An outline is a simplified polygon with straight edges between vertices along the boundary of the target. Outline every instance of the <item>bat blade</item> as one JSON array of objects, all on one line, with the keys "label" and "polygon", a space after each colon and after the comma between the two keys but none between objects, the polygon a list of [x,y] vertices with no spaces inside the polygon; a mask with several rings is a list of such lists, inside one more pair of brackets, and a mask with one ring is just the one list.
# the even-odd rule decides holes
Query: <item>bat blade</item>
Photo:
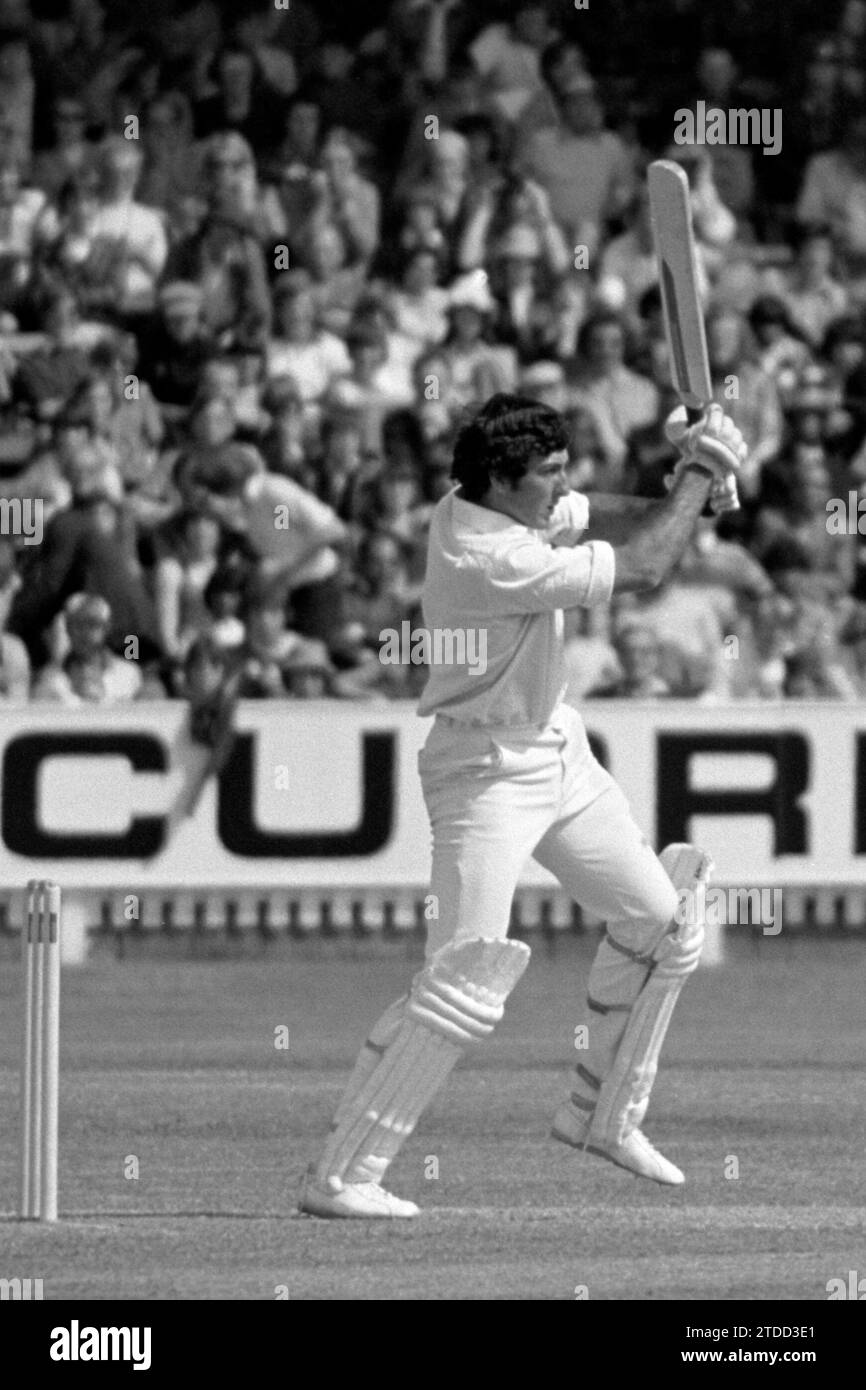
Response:
[{"label": "bat blade", "polygon": [[713,397],[698,279],[688,180],[684,170],[673,161],[657,160],[649,166],[648,181],[652,228],[659,267],[662,301],[674,386],[693,419],[699,416]]}]

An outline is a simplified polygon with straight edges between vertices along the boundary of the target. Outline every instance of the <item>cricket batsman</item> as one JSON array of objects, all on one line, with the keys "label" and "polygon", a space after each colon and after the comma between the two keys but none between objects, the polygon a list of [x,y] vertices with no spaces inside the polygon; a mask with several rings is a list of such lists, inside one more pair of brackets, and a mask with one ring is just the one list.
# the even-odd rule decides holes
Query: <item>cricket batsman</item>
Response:
[{"label": "cricket batsman", "polygon": [[417,1216],[419,1208],[384,1189],[385,1171],[462,1054],[491,1035],[530,958],[529,947],[507,937],[513,893],[529,855],[551,871],[576,902],[607,923],[588,980],[589,1044],[551,1129],[555,1139],[660,1184],[682,1184],[683,1173],[653,1146],[641,1130],[663,1041],[679,991],[699,961],[704,931],[698,914],[677,912],[682,891],[697,894],[711,867],[708,857],[690,845],[668,846],[658,858],[633,820],[625,795],[591,753],[581,714],[563,703],[563,609],[608,603],[616,593],[652,590],[680,560],[707,501],[717,511],[736,505],[736,476],[747,454],[740,431],[715,403],[691,426],[681,406],[665,425],[681,454],[668,495],[662,500],[582,494],[569,489],[566,428],[559,413],[530,399],[499,393],[458,434],[451,473],[456,485],[437,505],[431,523],[423,605],[426,629],[485,630],[487,666],[433,665],[418,713],[436,716],[418,762],[433,838],[431,886],[439,914],[429,925],[425,964],[404,995],[377,1021],[359,1056],[321,1155],[305,1176],[299,1210],[320,1217],[388,1218]]}]

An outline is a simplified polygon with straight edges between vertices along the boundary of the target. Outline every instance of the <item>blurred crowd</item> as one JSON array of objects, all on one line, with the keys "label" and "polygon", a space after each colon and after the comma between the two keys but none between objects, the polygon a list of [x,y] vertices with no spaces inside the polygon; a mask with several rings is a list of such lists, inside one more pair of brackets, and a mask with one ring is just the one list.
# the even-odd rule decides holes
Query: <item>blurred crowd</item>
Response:
[{"label": "blurred crowd", "polygon": [[[646,163],[662,155],[679,160],[689,176],[715,392],[752,444],[739,513],[701,522],[689,554],[663,589],[567,617],[570,698],[855,698],[866,694],[866,548],[857,528],[859,498],[866,534],[866,2],[764,6],[752,0],[609,0],[582,10],[565,0],[371,0],[355,7],[272,1],[157,0],[142,9],[90,0],[0,0],[0,497],[41,502],[43,532],[37,545],[7,524],[0,535],[0,699],[79,703],[182,696],[233,675],[244,697],[386,699],[416,696],[425,670],[380,662],[381,631],[418,623],[429,513],[447,489],[454,436],[467,411],[496,390],[516,390],[558,407],[569,421],[572,484],[581,490],[663,496],[674,457],[663,432],[672,394],[646,196]],[[673,143],[677,112],[699,104],[781,111],[782,148]],[[828,524],[831,500],[844,504],[846,524]]]}]

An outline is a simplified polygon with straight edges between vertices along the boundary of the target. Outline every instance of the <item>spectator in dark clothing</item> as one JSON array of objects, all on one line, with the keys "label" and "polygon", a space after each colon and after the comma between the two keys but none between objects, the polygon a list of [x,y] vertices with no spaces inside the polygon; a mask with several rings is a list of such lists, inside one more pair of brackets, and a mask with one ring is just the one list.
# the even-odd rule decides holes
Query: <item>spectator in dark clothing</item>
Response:
[{"label": "spectator in dark clothing", "polygon": [[47,338],[45,345],[22,360],[12,382],[13,400],[26,406],[42,420],[51,420],[58,414],[89,374],[89,358],[77,332],[79,325],[78,311],[74,296],[65,290],[57,290],[48,299],[43,308]]},{"label": "spectator in dark clothing", "polygon": [[191,406],[198,389],[202,370],[212,351],[212,344],[202,321],[203,293],[197,285],[188,281],[175,281],[164,284],[159,296],[159,311],[149,327],[139,338],[138,371],[149,385],[157,401],[164,406],[180,408],[184,412]]},{"label": "spectator in dark clothing", "polygon": [[146,661],[159,653],[153,609],[140,569],[118,536],[118,508],[103,495],[93,492],[53,518],[47,526],[42,546],[35,549],[22,573],[22,587],[14,597],[8,629],[22,638],[35,665],[42,665],[50,654],[47,643],[47,630],[70,596],[79,592],[101,595],[111,607],[111,623],[107,640],[111,650],[122,653],[130,636],[139,639],[139,660]]},{"label": "spectator in dark clothing", "polygon": [[283,101],[269,89],[258,72],[254,56],[242,46],[233,44],[224,46],[213,64],[217,93],[197,103],[194,109],[194,126],[196,138],[203,139],[216,132],[230,130],[238,132],[258,150],[266,151],[273,146],[275,132],[279,130]]}]

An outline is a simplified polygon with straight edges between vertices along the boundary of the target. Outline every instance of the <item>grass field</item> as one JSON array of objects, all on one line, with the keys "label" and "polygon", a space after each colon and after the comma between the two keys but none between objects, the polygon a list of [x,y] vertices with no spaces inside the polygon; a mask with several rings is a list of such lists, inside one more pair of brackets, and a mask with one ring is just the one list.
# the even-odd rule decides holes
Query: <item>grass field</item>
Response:
[{"label": "grass field", "polygon": [[[425,1208],[416,1223],[323,1223],[293,1213],[298,1180],[326,1128],[349,1064],[369,1022],[404,987],[416,963],[405,945],[276,944],[264,956],[220,960],[142,955],[119,962],[104,952],[84,969],[64,973],[62,1010],[60,1223],[52,1230],[15,1221],[21,978],[8,946],[0,963],[0,1277],[43,1278],[45,1298],[274,1299],[280,1290],[293,1299],[571,1299],[584,1287],[590,1299],[826,1299],[827,1280],[866,1267],[866,1206],[863,1201],[866,1034],[863,1005],[864,943],[851,940],[790,940],[783,937],[733,942],[725,966],[700,971],[686,987],[673,1023],[646,1126],[651,1138],[688,1173],[684,1190],[664,1190],[560,1146],[546,1137],[551,1115],[567,1084],[592,942],[539,942],[498,1034],[456,1073],[392,1168],[392,1187]],[[289,1047],[276,1047],[287,1027]]]}]

